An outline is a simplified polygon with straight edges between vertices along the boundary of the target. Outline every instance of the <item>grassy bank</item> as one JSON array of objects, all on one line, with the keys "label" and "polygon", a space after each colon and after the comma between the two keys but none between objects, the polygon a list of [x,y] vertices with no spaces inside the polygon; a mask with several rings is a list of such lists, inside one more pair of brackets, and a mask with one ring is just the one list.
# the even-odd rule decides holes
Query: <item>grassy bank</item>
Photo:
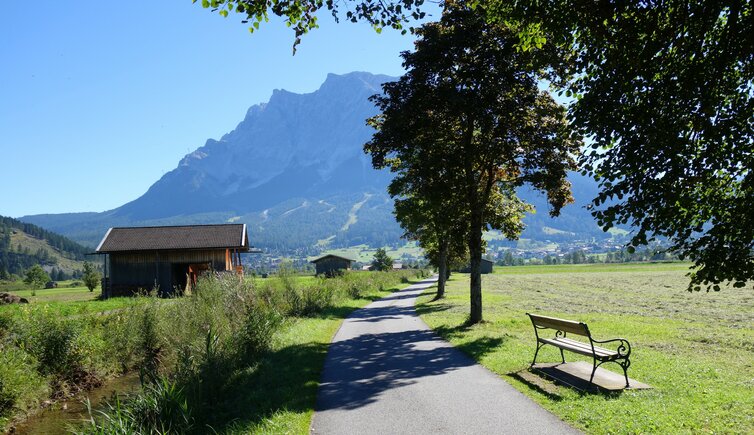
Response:
[{"label": "grassy bank", "polygon": [[[355,273],[332,279],[317,279],[284,274],[273,279],[248,279],[241,283],[234,277],[203,279],[191,295],[179,299],[164,300],[151,297],[131,298],[128,304],[113,311],[93,311],[69,316],[61,315],[65,301],[35,302],[0,313],[0,428],[7,426],[11,417],[37,410],[41,401],[62,397],[93,385],[110,376],[134,370],[142,374],[145,384],[144,392],[114,403],[110,412],[95,415],[96,421],[79,429],[81,433],[150,433],[154,432],[191,433],[307,432],[315,402],[317,385],[329,342],[345,316],[353,310],[391,292],[418,277],[417,271]],[[67,304],[88,304],[96,306],[100,301],[71,301]]]},{"label": "grassy bank", "polygon": [[[576,265],[496,268],[495,274],[483,276],[484,323],[470,327],[462,326],[468,315],[468,275],[454,275],[449,285],[446,299],[433,302],[431,293],[421,297],[417,307],[424,320],[446,339],[569,423],[589,433],[687,433],[692,432],[721,433],[754,433],[754,377],[754,297],[749,289],[726,288],[718,293],[687,293],[687,266],[682,264],[633,265]],[[633,345],[629,377],[651,385],[654,389],[642,391],[626,391],[616,396],[581,394],[564,387],[548,386],[547,391],[526,382],[515,373],[527,368],[533,356],[535,345],[533,329],[526,311],[586,322],[596,338],[626,337]],[[557,350],[545,346],[540,353],[538,362],[559,361]],[[570,361],[581,359],[571,354],[565,357]],[[605,368],[620,371],[608,363]]]},{"label": "grassy bank", "polygon": [[100,300],[100,290],[90,292],[86,287],[80,286],[64,287],[53,289],[40,289],[34,290],[13,288],[9,292],[27,299],[30,303],[22,304],[0,305],[0,316],[13,317],[23,316],[31,312],[43,310],[64,317],[101,313],[124,308],[144,302],[144,298],[135,298],[123,297]]},{"label": "grassy bank", "polygon": [[241,372],[239,381],[227,397],[229,417],[235,421],[226,427],[217,429],[229,433],[287,433],[304,434],[308,433],[313,413],[320,376],[330,341],[347,315],[351,312],[406,285],[394,281],[382,290],[378,286],[367,289],[359,298],[344,298],[336,305],[325,309],[309,317],[291,318],[275,337],[270,351],[255,368]]},{"label": "grassy bank", "polygon": [[42,407],[56,401],[70,397],[97,386],[107,379],[120,375],[131,368],[121,349],[123,341],[118,328],[112,328],[119,316],[114,313],[127,311],[148,303],[150,298],[115,298],[104,301],[98,300],[99,292],[90,292],[84,287],[38,290],[33,297],[30,290],[11,289],[13,293],[29,299],[29,304],[0,305],[0,431],[20,416],[32,415]]}]

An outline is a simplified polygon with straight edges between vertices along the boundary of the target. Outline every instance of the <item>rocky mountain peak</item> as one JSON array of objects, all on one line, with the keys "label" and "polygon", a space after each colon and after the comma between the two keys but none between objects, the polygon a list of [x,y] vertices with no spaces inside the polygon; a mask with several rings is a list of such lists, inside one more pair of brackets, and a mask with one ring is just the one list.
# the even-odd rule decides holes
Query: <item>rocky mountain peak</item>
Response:
[{"label": "rocky mountain peak", "polygon": [[252,106],[237,127],[218,140],[208,139],[203,146],[185,156],[174,170],[168,173],[153,185],[146,194],[115,211],[133,216],[155,218],[162,214],[193,213],[215,211],[249,211],[258,209],[271,202],[283,200],[288,193],[274,194],[281,182],[292,187],[299,185],[302,193],[316,191],[327,194],[334,190],[351,189],[360,190],[366,185],[384,188],[385,176],[373,177],[371,166],[361,149],[372,133],[364,121],[377,112],[369,97],[381,91],[381,84],[394,78],[362,72],[344,74],[329,74],[321,87],[312,93],[300,94],[276,89],[268,102]]}]

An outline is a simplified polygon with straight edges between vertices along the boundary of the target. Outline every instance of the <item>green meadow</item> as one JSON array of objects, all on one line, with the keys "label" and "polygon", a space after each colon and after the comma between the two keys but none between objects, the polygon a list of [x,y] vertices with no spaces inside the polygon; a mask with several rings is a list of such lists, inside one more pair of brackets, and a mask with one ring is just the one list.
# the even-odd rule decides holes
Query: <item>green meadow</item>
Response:
[{"label": "green meadow", "polygon": [[91,292],[77,281],[61,281],[58,288],[48,289],[31,289],[25,284],[21,282],[3,282],[0,286],[0,292],[8,292],[27,299],[30,303],[24,304],[0,305],[0,315],[15,316],[25,312],[34,311],[42,309],[64,317],[87,314],[102,313],[131,306],[136,304],[143,303],[143,299],[123,297],[100,300],[100,289]]},{"label": "green meadow", "polygon": [[[469,327],[463,326],[469,311],[468,274],[455,274],[450,280],[446,299],[433,301],[433,289],[420,298],[416,307],[425,322],[442,336],[524,393],[575,427],[590,433],[754,433],[754,296],[750,288],[738,289],[726,287],[718,293],[686,292],[688,265],[681,263],[654,264],[534,266],[496,268],[494,274],[483,276],[484,323]],[[624,337],[632,344],[630,378],[653,386],[650,390],[627,390],[617,394],[583,394],[566,387],[540,381],[526,373],[535,351],[535,336],[527,312],[586,322],[596,339]],[[544,346],[536,362],[558,362],[560,357],[556,348]],[[604,368],[622,374],[620,367],[607,363]],[[587,360],[566,352],[566,361]]]}]

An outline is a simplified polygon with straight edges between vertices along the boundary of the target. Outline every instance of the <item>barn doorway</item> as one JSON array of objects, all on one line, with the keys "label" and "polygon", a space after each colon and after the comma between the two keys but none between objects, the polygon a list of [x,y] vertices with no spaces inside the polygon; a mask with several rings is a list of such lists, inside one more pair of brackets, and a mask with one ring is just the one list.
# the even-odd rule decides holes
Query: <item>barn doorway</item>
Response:
[{"label": "barn doorway", "polygon": [[190,293],[195,287],[199,276],[211,269],[211,263],[173,263],[171,276],[172,286],[175,294],[181,294]]}]

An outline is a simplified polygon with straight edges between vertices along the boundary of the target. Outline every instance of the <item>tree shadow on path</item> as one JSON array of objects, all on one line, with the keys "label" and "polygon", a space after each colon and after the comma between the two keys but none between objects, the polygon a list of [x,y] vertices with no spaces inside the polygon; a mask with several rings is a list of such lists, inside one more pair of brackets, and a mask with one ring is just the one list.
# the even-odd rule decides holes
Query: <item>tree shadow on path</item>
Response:
[{"label": "tree shadow on path", "polygon": [[[431,331],[420,328],[400,331],[402,325],[388,323],[386,329],[395,326],[398,331],[361,335],[331,344],[324,370],[317,401],[317,411],[332,409],[356,409],[375,402],[384,391],[413,384],[424,378],[438,376],[476,364],[473,360],[448,344]],[[356,312],[349,318],[349,322],[368,322],[395,321],[416,319],[416,313],[413,306],[386,306],[363,309]],[[503,340],[484,337],[466,345],[490,349],[500,344]],[[415,323],[408,323],[409,328],[413,325],[420,326]],[[412,298],[416,295],[404,295]]]}]

